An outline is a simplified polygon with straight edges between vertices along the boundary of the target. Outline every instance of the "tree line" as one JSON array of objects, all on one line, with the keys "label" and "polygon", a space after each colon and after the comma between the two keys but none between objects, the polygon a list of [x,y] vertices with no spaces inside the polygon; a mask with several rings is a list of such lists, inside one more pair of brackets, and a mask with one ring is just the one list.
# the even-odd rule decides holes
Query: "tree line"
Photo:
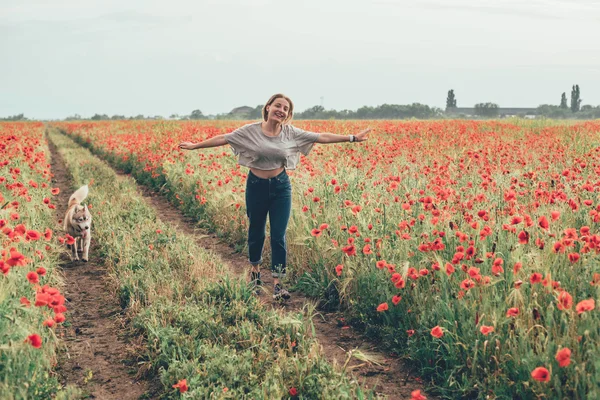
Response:
[{"label": "tree line", "polygon": [[[300,112],[294,114],[295,119],[404,119],[412,118],[419,119],[464,118],[470,117],[494,118],[500,116],[501,107],[493,102],[478,103],[473,106],[473,115],[464,115],[459,112],[457,97],[452,88],[447,93],[445,110],[418,103],[404,105],[394,104],[384,104],[376,107],[364,106],[355,110],[343,110],[325,109],[322,105],[317,105]],[[562,93],[559,105],[545,104],[538,106],[535,110],[535,115],[557,119],[595,119],[600,118],[600,106],[581,105],[582,101],[580,88],[578,84],[572,86],[570,104],[568,104],[566,92]],[[216,119],[221,120],[250,120],[262,118],[262,105],[258,105],[246,112],[240,113],[225,113],[214,115],[205,115],[197,108],[187,115],[171,114],[168,119],[191,120]],[[160,115],[150,116],[139,115],[127,117],[123,115],[94,114],[91,118],[84,118],[76,114],[65,118],[65,120],[80,120],[84,119],[99,120],[113,120],[166,119]],[[23,114],[19,114],[0,119],[0,120],[11,121],[28,120]]]}]

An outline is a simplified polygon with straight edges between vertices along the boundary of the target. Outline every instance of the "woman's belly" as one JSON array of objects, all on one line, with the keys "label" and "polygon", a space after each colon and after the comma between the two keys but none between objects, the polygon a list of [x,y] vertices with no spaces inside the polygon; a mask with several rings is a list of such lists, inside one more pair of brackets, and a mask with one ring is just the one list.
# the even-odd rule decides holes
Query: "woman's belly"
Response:
[{"label": "woman's belly", "polygon": [[254,168],[250,168],[251,172],[258,177],[263,179],[267,179],[272,178],[280,174],[284,169],[284,167],[281,167],[276,169],[270,170],[262,170]]}]

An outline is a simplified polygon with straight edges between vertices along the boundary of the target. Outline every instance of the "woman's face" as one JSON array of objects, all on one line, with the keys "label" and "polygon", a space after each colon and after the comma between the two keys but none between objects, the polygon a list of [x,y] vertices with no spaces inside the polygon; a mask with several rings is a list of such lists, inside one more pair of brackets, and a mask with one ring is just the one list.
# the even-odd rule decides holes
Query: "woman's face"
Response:
[{"label": "woman's face", "polygon": [[270,106],[267,107],[268,120],[273,120],[282,123],[287,119],[289,113],[290,105],[286,99],[282,98],[276,98]]}]

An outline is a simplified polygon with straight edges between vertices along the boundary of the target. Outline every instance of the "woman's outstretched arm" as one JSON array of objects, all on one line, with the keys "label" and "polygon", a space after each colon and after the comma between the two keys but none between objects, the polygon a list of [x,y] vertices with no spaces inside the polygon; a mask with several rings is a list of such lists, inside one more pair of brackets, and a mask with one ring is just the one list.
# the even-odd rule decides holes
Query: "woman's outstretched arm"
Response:
[{"label": "woman's outstretched arm", "polygon": [[[330,133],[320,133],[319,137],[316,141],[316,143],[329,144],[333,143],[348,142],[350,141],[351,135],[342,135]],[[355,135],[355,142],[361,142],[367,140],[367,135],[372,129],[368,128]]]},{"label": "woman's outstretched arm", "polygon": [[187,142],[182,142],[178,145],[180,149],[191,150],[223,146],[227,144],[227,142],[224,135],[218,135],[214,137],[206,140],[199,143]]}]

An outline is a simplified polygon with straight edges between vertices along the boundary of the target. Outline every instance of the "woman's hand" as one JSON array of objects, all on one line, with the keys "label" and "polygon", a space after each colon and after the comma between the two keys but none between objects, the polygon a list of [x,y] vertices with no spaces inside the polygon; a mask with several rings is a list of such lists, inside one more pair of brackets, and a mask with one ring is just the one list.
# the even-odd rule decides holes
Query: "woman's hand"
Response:
[{"label": "woman's hand", "polygon": [[355,141],[358,142],[366,141],[367,139],[367,135],[371,130],[371,128],[368,128],[355,135]]},{"label": "woman's hand", "polygon": [[196,143],[190,142],[181,142],[178,147],[181,149],[188,150],[192,150],[196,149],[195,144]]}]

